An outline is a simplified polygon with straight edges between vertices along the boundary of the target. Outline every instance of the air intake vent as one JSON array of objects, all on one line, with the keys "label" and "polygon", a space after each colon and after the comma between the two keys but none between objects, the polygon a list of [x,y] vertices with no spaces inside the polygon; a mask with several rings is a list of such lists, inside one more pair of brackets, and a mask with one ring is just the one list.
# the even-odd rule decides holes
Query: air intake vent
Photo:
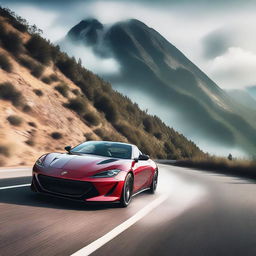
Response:
[{"label": "air intake vent", "polygon": [[117,161],[119,159],[106,159],[108,160],[104,160],[96,164],[98,165],[105,164]]}]

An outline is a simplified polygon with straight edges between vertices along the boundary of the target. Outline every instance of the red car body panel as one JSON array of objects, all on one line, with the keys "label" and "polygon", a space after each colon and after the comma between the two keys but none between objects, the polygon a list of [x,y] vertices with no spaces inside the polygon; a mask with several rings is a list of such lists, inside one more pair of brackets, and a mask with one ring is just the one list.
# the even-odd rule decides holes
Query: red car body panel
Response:
[{"label": "red car body panel", "polygon": [[[136,161],[132,159],[117,159],[95,155],[74,155],[66,153],[49,153],[44,157],[42,166],[36,163],[33,168],[33,179],[32,184],[35,191],[47,194],[81,200],[89,202],[99,202],[97,201],[106,202],[112,202],[119,201],[121,197],[126,176],[130,172],[133,174],[134,180],[133,194],[150,187],[155,171],[157,167],[154,161],[150,160],[146,160]],[[85,184],[92,186],[95,193],[88,197],[83,198],[69,195],[64,193],[54,192],[45,188],[42,184],[43,179],[49,179],[53,184],[58,185],[58,182],[85,182]],[[121,170],[115,177],[97,178],[91,176],[101,172],[113,169],[117,169]],[[82,183],[78,183],[79,187]]]}]

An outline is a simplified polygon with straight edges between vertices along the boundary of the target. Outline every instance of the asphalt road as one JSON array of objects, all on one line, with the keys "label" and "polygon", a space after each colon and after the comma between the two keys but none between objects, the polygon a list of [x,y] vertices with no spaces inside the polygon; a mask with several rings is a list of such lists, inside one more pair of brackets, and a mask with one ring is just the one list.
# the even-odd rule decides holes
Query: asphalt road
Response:
[{"label": "asphalt road", "polygon": [[[144,193],[133,198],[131,205],[127,208],[119,208],[114,205],[87,205],[76,202],[39,195],[31,192],[28,186],[20,187],[14,186],[30,183],[30,177],[14,177],[13,173],[17,172],[17,176],[28,174],[29,172],[15,171],[11,174],[12,178],[7,178],[9,170],[0,170],[0,255],[6,256],[11,255],[70,255],[78,251],[77,255],[81,254],[80,248],[93,248],[93,255],[140,255],[172,255],[176,256],[183,255],[195,256],[228,255],[256,255],[256,186],[253,181],[185,168],[163,165],[159,165],[160,172],[158,189],[156,195]],[[119,234],[115,232],[119,227],[123,227],[123,232]]]}]

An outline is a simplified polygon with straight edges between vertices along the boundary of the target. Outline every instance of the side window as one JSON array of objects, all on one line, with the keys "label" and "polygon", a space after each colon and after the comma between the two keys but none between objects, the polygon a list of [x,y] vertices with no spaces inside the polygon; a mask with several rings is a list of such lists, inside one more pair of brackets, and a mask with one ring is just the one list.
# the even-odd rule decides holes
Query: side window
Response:
[{"label": "side window", "polygon": [[135,146],[133,149],[133,156],[134,158],[138,158],[141,153],[137,147]]}]

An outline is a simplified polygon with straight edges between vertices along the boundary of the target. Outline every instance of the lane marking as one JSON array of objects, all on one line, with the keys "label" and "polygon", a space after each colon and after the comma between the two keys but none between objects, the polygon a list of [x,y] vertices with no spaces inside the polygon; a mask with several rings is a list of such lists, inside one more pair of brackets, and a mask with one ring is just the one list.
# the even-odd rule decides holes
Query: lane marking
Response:
[{"label": "lane marking", "polygon": [[0,187],[0,190],[10,189],[15,188],[24,187],[32,185],[29,183],[30,184],[26,184],[16,185],[10,186]]},{"label": "lane marking", "polygon": [[2,169],[1,167],[0,172],[0,173],[3,172],[11,172],[9,173],[14,172],[21,172],[28,171],[32,171],[32,168],[9,168],[3,169],[5,168]]},{"label": "lane marking", "polygon": [[74,253],[70,256],[85,256],[89,255],[110,241],[127,229],[140,220],[148,214],[155,208],[166,200],[168,197],[167,195],[163,195],[158,198],[139,211],[134,215],[119,225],[109,232],[104,235],[93,242]]}]

